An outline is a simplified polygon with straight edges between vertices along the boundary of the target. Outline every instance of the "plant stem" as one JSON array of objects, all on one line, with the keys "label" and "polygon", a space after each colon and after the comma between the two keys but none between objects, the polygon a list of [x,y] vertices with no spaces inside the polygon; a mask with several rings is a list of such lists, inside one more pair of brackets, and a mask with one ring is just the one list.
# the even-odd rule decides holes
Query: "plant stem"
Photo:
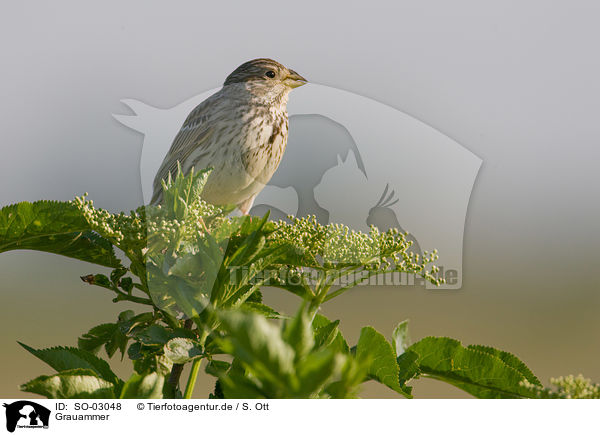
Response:
[{"label": "plant stem", "polygon": [[184,395],[184,399],[191,399],[195,385],[196,380],[198,375],[201,363],[201,358],[199,358],[194,360],[192,366],[190,374],[187,382],[185,391]]},{"label": "plant stem", "polygon": [[324,301],[331,286],[334,280],[329,281],[329,276],[325,272],[322,278],[320,278],[315,288],[316,295],[312,300],[309,306],[308,311],[308,315],[312,322],[320,306]]},{"label": "plant stem", "polygon": [[125,300],[130,301],[136,303],[152,306],[154,306],[154,304],[151,299],[142,298],[126,294],[126,293],[120,291],[116,291],[117,295],[117,297],[112,301],[118,301]]},{"label": "plant stem", "polygon": [[[184,394],[184,399],[191,399],[200,367],[202,358],[201,357],[194,360],[192,366],[190,374],[187,381],[186,388]],[[204,330],[199,340],[199,343],[203,348],[205,343],[208,336],[208,331]]]}]

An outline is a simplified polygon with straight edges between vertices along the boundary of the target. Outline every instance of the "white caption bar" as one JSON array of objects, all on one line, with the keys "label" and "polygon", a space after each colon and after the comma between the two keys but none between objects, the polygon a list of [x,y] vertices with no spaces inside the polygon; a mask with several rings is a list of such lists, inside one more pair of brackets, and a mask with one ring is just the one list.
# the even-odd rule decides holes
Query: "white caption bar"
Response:
[{"label": "white caption bar", "polygon": [[258,434],[343,434],[379,432],[427,434],[432,433],[453,434],[583,433],[596,426],[594,415],[598,408],[598,401],[589,400],[342,400],[75,400],[4,399],[4,423],[8,431],[18,434],[82,434],[133,433],[156,434],[190,433],[219,434],[229,433]]}]

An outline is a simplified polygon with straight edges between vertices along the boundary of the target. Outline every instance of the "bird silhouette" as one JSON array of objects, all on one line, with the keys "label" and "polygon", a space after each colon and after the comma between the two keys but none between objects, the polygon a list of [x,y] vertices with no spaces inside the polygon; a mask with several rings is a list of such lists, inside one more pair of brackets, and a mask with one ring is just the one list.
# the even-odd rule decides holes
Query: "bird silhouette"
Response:
[{"label": "bird silhouette", "polygon": [[[368,225],[373,225],[381,231],[386,231],[391,228],[395,228],[404,233],[405,231],[399,223],[396,213],[391,207],[399,202],[399,198],[396,198],[394,189],[388,193],[389,189],[389,182],[385,187],[385,188],[381,196],[375,205],[370,210],[366,221]],[[413,242],[413,243],[407,251],[421,256],[422,252],[419,243],[413,235],[409,234],[406,239]]]}]

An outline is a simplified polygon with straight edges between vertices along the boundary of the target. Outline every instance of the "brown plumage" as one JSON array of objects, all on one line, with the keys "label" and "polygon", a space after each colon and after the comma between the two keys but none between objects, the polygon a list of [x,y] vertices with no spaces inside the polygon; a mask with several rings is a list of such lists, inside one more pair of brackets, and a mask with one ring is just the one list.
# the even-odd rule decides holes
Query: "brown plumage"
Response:
[{"label": "brown plumage", "polygon": [[307,82],[302,76],[271,59],[255,59],[241,65],[226,78],[223,88],[202,102],[189,114],[161,165],[154,181],[154,191],[151,204],[159,204],[162,199],[161,179],[166,179],[169,173],[176,175],[178,160],[185,174],[193,167],[197,170],[213,167],[202,194],[203,199],[217,205],[236,205],[243,214],[247,214],[256,196],[270,180],[280,162],[287,143],[288,125],[287,104],[289,91]]}]

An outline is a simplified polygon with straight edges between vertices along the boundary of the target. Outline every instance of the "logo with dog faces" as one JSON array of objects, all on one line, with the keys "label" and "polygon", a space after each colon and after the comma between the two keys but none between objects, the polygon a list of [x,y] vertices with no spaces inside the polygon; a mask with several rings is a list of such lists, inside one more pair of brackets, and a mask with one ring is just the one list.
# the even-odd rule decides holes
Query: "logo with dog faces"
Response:
[{"label": "logo with dog faces", "polygon": [[43,406],[31,401],[25,400],[21,400],[8,404],[4,404],[6,419],[6,427],[7,431],[12,433],[17,429],[27,429],[48,428],[51,411]]}]

